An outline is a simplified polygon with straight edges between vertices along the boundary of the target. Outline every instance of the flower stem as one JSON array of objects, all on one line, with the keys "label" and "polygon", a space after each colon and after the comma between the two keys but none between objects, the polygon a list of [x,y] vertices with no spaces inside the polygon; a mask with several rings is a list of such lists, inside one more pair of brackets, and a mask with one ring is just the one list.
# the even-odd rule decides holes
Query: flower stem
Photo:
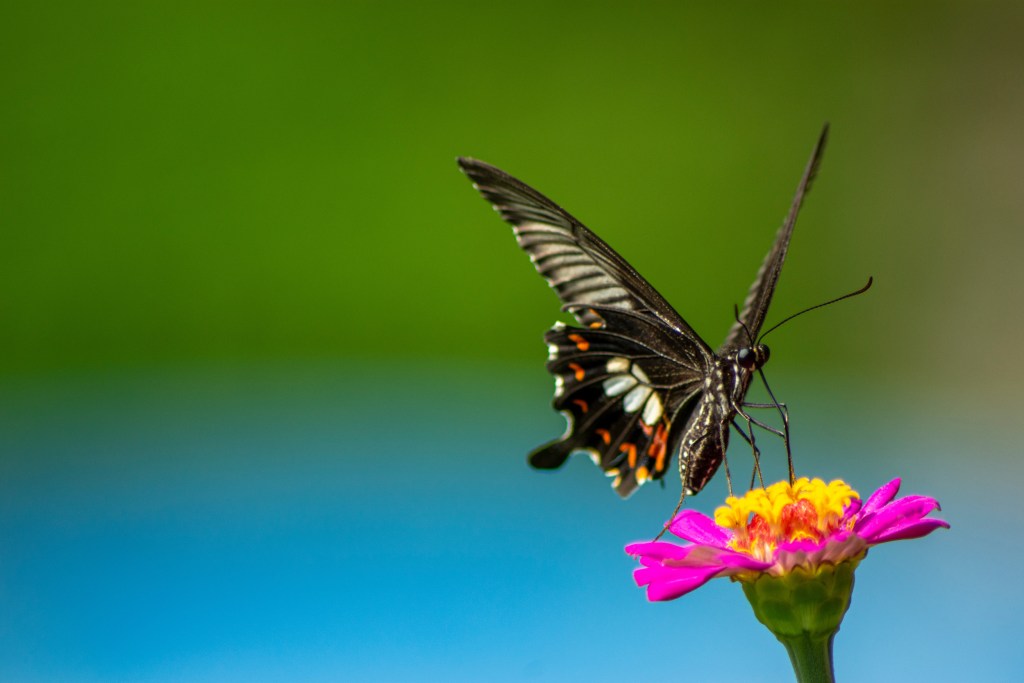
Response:
[{"label": "flower stem", "polygon": [[832,645],[835,633],[825,637],[813,637],[808,633],[793,636],[779,637],[780,642],[785,646],[790,657],[798,683],[835,683],[832,660]]}]

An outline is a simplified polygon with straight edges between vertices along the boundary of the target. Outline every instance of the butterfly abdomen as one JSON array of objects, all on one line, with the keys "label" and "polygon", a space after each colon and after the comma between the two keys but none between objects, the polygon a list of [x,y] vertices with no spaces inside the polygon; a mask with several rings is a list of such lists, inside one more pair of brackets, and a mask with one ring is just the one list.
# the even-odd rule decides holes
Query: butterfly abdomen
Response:
[{"label": "butterfly abdomen", "polygon": [[681,470],[683,474],[683,486],[688,495],[696,494],[703,489],[721,466],[728,445],[730,425],[736,414],[734,397],[741,384],[744,394],[749,381],[749,373],[739,372],[734,363],[726,359],[717,358],[714,367],[705,379],[701,399],[691,414],[684,431],[685,436],[680,448]]}]

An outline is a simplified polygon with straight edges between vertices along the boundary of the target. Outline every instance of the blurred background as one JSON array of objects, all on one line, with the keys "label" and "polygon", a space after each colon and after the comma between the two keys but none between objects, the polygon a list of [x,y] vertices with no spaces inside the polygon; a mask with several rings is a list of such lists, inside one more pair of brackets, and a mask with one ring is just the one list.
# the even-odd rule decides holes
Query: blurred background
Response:
[{"label": "blurred background", "polygon": [[[559,316],[556,299],[453,162],[460,153],[496,163],[566,206],[631,261],[714,347],[720,342],[773,238],[823,121],[832,122],[831,145],[797,228],[768,322],[876,280],[871,293],[802,318],[773,333],[768,378],[791,410],[796,464],[801,475],[845,478],[865,495],[896,475],[907,491],[938,496],[951,531],[871,551],[835,649],[838,680],[1014,681],[1024,677],[1024,657],[1016,637],[1024,589],[987,561],[995,547],[1015,568],[1024,554],[995,521],[1014,517],[1024,465],[1019,457],[1020,365],[1011,359],[1022,336],[1024,11],[1018,3],[921,2],[832,5],[521,3],[6,3],[0,11],[0,675],[3,681],[451,681],[792,680],[784,650],[754,620],[738,586],[720,580],[673,604],[650,604],[632,582],[623,545],[654,534],[676,503],[679,484],[670,477],[621,502],[585,457],[552,474],[530,471],[524,454],[564,429],[553,411],[541,333]],[[687,504],[710,513],[726,494],[720,477]],[[781,446],[765,435],[764,467],[774,480],[785,474]],[[749,453],[734,444],[733,472],[749,472]]]}]

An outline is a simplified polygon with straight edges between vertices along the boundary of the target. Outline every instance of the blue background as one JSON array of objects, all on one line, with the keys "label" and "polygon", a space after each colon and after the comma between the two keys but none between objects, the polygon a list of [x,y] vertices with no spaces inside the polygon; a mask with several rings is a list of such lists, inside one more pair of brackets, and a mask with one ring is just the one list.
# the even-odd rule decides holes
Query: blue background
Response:
[{"label": "blue background", "polygon": [[[652,537],[676,502],[678,482],[649,486],[623,503],[585,457],[552,474],[530,471],[524,453],[564,429],[552,411],[541,337],[558,307],[508,233],[454,167],[457,153],[493,161],[554,197],[630,259],[713,345],[722,338],[775,232],[823,120],[832,121],[833,139],[795,235],[768,322],[877,278],[870,294],[792,322],[772,335],[769,380],[791,408],[798,473],[847,480],[865,495],[896,475],[909,491],[938,497],[952,530],[874,550],[858,571],[853,605],[835,644],[838,680],[1021,680],[1024,661],[1016,636],[1024,600],[1014,574],[1024,555],[1013,539],[1022,473],[1018,433],[1024,204],[1020,200],[1024,92],[1021,8],[1011,3],[913,3],[842,6],[567,3],[218,3],[43,5],[0,8],[0,681],[225,681],[592,680],[786,681],[792,677],[783,649],[753,618],[738,586],[721,579],[674,603],[650,604],[632,582],[624,544]],[[773,480],[785,475],[780,444],[764,436],[764,465]],[[688,505],[710,513],[727,492],[718,478]],[[750,471],[747,452],[735,447],[730,456],[738,480]]]}]

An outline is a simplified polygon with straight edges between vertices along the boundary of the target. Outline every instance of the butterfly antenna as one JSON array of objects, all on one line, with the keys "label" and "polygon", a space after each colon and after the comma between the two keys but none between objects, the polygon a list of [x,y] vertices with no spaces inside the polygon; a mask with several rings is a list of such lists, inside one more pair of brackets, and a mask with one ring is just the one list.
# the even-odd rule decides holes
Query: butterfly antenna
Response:
[{"label": "butterfly antenna", "polygon": [[787,322],[799,316],[816,309],[821,308],[864,293],[870,289],[873,283],[873,277],[869,277],[866,285],[859,289],[836,298],[810,307],[800,311],[785,318],[765,332],[761,334],[758,341],[762,340],[770,333]]},{"label": "butterfly antenna", "polygon": [[745,333],[751,346],[755,344],[754,340],[747,325],[741,320],[738,305],[734,303],[734,317],[736,322],[741,326]]}]

